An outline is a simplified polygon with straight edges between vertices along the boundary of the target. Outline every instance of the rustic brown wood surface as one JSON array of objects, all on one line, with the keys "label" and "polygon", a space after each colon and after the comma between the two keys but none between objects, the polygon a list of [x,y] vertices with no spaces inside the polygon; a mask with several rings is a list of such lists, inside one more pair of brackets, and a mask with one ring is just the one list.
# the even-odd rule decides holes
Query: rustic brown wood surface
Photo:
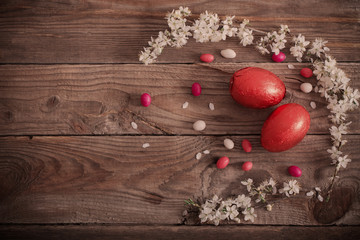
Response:
[{"label": "rustic brown wood surface", "polygon": [[[360,110],[349,113],[348,119],[353,122],[346,137],[349,142],[343,149],[352,160],[347,169],[343,170],[329,203],[319,203],[304,194],[314,186],[327,187],[333,170],[327,149],[331,147],[326,102],[316,93],[305,94],[299,91],[299,82],[291,78],[306,80],[297,73],[308,63],[297,63],[286,49],[287,61],[280,64],[271,62],[270,57],[261,55],[251,47],[243,48],[235,37],[225,42],[200,44],[192,40],[181,50],[166,48],[156,64],[147,67],[138,63],[138,52],[146,45],[150,38],[166,28],[165,13],[181,5],[189,7],[197,18],[205,9],[222,15],[236,15],[238,20],[249,18],[254,28],[265,31],[275,30],[282,24],[288,24],[293,34],[303,33],[309,41],[321,37],[329,41],[328,46],[341,67],[352,80],[351,85],[360,89],[360,56],[359,1],[271,1],[192,1],[67,0],[47,1],[3,0],[0,4],[0,233],[1,239],[226,239],[233,237],[243,239],[360,239]],[[295,102],[301,104],[311,113],[311,127],[305,139],[293,149],[282,153],[268,153],[260,145],[260,132],[262,124],[273,108],[260,111],[247,109],[236,104],[229,95],[228,82],[233,72],[247,66],[256,66],[275,72],[285,83],[288,92],[282,103]],[[302,186],[302,191],[298,196],[288,199],[275,196],[270,200],[275,203],[271,213],[258,206],[255,224],[242,221],[241,225],[200,226],[195,212],[189,210],[189,214],[183,217],[184,200],[189,197],[201,201],[217,193],[223,197],[247,192],[241,181],[250,177],[258,182],[271,177],[281,182],[291,179],[286,170],[289,165],[297,165],[303,169],[303,176],[298,179]],[[232,161],[228,167],[219,172],[214,163],[222,155],[228,155]],[[139,105],[140,94],[148,91],[152,96],[152,104],[148,109]],[[190,92],[191,84],[197,80],[204,87],[201,97],[193,97]],[[202,64],[198,61],[200,53],[213,53],[216,59],[214,64]],[[199,119],[206,120],[207,129],[200,133],[192,131],[192,123]],[[218,52],[225,48],[233,48],[238,56],[234,59],[223,59]],[[246,154],[241,149],[241,141],[246,138],[253,142],[253,152]],[[226,150],[222,144],[225,137],[235,140],[235,150]],[[241,171],[243,161],[252,161],[255,167],[249,172]],[[195,154],[206,149],[211,150],[209,154],[196,161]],[[309,105],[310,101],[315,101],[318,108],[312,109]],[[210,101],[216,105],[213,112],[208,107]],[[133,129],[130,124],[134,120],[138,125],[138,129]],[[150,143],[150,148],[142,149],[142,143]],[[185,101],[189,102],[188,109],[181,109]],[[292,63],[296,69],[288,69],[287,63]]]},{"label": "rustic brown wood surface", "polygon": [[46,226],[32,225],[20,226],[16,225],[14,226],[0,226],[0,231],[6,239],[11,239],[15,240],[24,239],[42,239],[45,235],[49,239],[67,239],[71,240],[84,239],[98,240],[107,239],[121,240],[144,239],[158,240],[169,239],[181,239],[196,240],[201,239],[205,236],[209,239],[228,239],[236,237],[236,239],[245,240],[249,239],[256,240],[263,240],[265,235],[267,239],[279,239],[288,240],[290,235],[293,240],[313,239],[322,240],[328,240],[359,239],[360,235],[360,226],[329,227],[312,227],[268,226],[241,226],[233,227],[227,226],[219,227],[203,226],[199,227],[185,226],[144,226],[100,225],[84,225]]},{"label": "rustic brown wood surface", "polygon": [[[0,46],[1,44],[0,62],[5,63],[138,63],[138,53],[147,43],[152,35],[156,35],[168,26],[164,17],[167,12],[182,5],[187,6],[195,13],[194,18],[206,10],[215,12],[221,15],[236,15],[241,22],[243,18],[248,18],[251,22],[253,27],[265,31],[276,30],[280,24],[289,24],[294,34],[301,33],[311,39],[322,37],[328,40],[331,53],[338,59],[342,61],[360,61],[359,30],[358,28],[359,14],[358,1],[290,1],[262,0],[256,2],[251,0],[239,1],[232,0],[225,3],[221,1],[185,1],[171,0],[149,1],[116,1],[112,0],[102,1],[98,0],[76,1],[63,0],[57,1],[40,0],[34,1],[15,0],[11,1],[1,1],[1,13]],[[225,42],[204,44],[198,44],[193,40],[182,50],[167,48],[158,61],[172,63],[176,62],[189,63],[196,62],[199,54],[205,51],[216,54],[216,57],[220,57],[219,50],[229,47],[237,51],[238,55],[237,59],[225,61],[250,62],[268,62],[270,58],[254,52],[252,48],[245,48],[239,45],[238,39],[234,38]],[[295,61],[288,53],[288,60]],[[219,62],[225,62],[221,58],[217,58]]]},{"label": "rustic brown wood surface", "polygon": [[[73,137],[65,136],[43,137],[2,137],[0,149],[0,184],[2,191],[0,197],[3,203],[0,219],[0,223],[89,223],[178,224],[182,222],[182,213],[184,209],[184,198],[200,199],[217,194],[221,196],[229,196],[246,193],[246,187],[239,182],[250,177],[259,183],[266,178],[272,177],[281,182],[288,180],[287,167],[292,164],[301,167],[304,173],[300,180],[304,192],[315,186],[324,187],[333,170],[325,149],[330,148],[329,139],[319,135],[308,135],[297,147],[282,153],[266,153],[261,146],[259,136],[232,136],[236,146],[232,151],[226,150],[223,146],[224,137],[206,136],[93,136]],[[262,208],[257,209],[258,217],[255,224],[306,225],[318,225],[314,215],[314,202],[303,193],[297,197],[286,199],[272,198],[275,203],[273,211],[269,212]],[[360,183],[359,174],[360,162],[354,161],[349,169],[343,172],[339,184],[347,192],[346,196],[337,196],[344,201],[345,206],[334,206],[333,212],[338,208],[346,208],[342,215],[332,223],[343,224],[359,224],[360,220],[356,213],[360,211],[360,198],[357,193]],[[343,148],[356,160],[360,157],[358,147],[360,143],[358,136],[348,136],[349,144]],[[216,160],[226,154],[231,160],[230,166],[220,171],[215,167]],[[253,144],[253,150],[250,154],[243,151],[240,146],[243,139],[249,139]],[[254,167],[249,173],[241,170],[242,163],[249,160],[253,161]],[[199,161],[195,159],[196,153],[209,149],[211,154],[203,156]],[[143,143],[149,143],[150,147],[146,149],[141,148]]]},{"label": "rustic brown wood surface", "polygon": [[[251,63],[247,64],[230,63],[226,64],[196,65],[171,64],[146,66],[129,64],[121,65],[30,65],[23,66],[13,65],[0,66],[0,107],[1,113],[0,124],[0,135],[23,135],[114,134],[197,134],[192,128],[192,123],[200,119],[206,121],[207,127],[203,134],[259,134],[263,123],[267,117],[277,106],[265,110],[249,109],[238,105],[231,97],[229,93],[229,82],[232,75],[235,71],[244,67],[253,65],[270,70],[279,76],[286,83],[287,93],[281,104],[295,102],[303,105],[311,113],[311,126],[309,133],[328,134],[328,129],[331,125],[328,120],[329,111],[326,107],[326,101],[316,93],[306,94],[300,91],[298,81],[290,78],[296,78],[305,81],[299,74],[300,69],[309,65],[303,64],[293,64],[296,69],[288,69],[287,64],[273,64],[269,63],[257,64]],[[360,88],[360,64],[339,64],[353,80],[352,86]],[[359,111],[351,112],[348,119],[354,123],[350,127],[350,133],[360,133]],[[152,97],[152,105],[148,109],[139,105],[140,97],[143,92],[148,92]],[[204,90],[200,97],[191,96],[191,86],[193,82],[200,82]],[[137,122],[139,127],[136,131],[129,125],[132,121]],[[316,110],[310,107],[310,101],[314,101],[318,104]],[[211,111],[207,105],[211,102],[215,104],[215,110]],[[182,105],[185,101],[189,101],[189,107],[183,110]],[[314,85],[316,80],[312,79]]]}]

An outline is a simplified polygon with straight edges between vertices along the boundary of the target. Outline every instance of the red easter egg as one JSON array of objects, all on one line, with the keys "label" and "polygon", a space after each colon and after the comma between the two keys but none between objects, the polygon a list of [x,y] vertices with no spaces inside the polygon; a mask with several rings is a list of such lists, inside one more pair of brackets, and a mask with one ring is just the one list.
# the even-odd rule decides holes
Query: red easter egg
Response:
[{"label": "red easter egg", "polygon": [[217,164],[216,164],[218,169],[222,169],[226,167],[229,163],[229,158],[225,156],[220,158],[219,158],[217,162]]},{"label": "red easter egg", "polygon": [[242,168],[244,171],[248,171],[252,169],[253,165],[253,163],[249,161],[245,162],[242,166]]},{"label": "red easter egg", "polygon": [[289,174],[294,177],[300,177],[302,175],[302,171],[299,167],[295,166],[290,166],[288,169]]},{"label": "red easter egg", "polygon": [[251,152],[252,148],[252,146],[249,140],[245,139],[242,141],[242,148],[243,148],[245,152]]},{"label": "red easter egg", "polygon": [[285,96],[286,89],[284,83],[276,75],[271,72],[267,70],[255,67],[249,67],[236,71],[230,81],[230,90],[232,98],[237,102],[242,105],[246,107],[259,109],[273,106],[279,103]]},{"label": "red easter egg", "polygon": [[261,133],[261,143],[263,147],[267,150],[271,152],[281,152],[289,149],[293,147],[299,143],[305,136],[310,126],[310,116],[306,109],[300,105],[295,103],[290,103],[281,106],[274,110],[269,116],[263,125]]},{"label": "red easter egg", "polygon": [[211,54],[203,54],[200,56],[200,60],[203,62],[210,63],[214,60],[214,56]]}]

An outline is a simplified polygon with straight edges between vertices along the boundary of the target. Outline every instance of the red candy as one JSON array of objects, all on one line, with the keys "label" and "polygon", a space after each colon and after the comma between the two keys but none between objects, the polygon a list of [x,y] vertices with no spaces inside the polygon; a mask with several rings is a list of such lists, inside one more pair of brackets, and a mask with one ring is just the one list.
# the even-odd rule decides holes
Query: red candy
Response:
[{"label": "red candy", "polygon": [[200,56],[200,60],[203,62],[210,63],[214,60],[214,56],[211,54],[203,54]]},{"label": "red candy", "polygon": [[148,107],[151,103],[151,96],[147,93],[145,93],[141,95],[141,103],[144,107]]},{"label": "red candy", "polygon": [[249,161],[245,162],[242,166],[242,168],[244,171],[248,171],[252,169],[253,165],[253,163]]},{"label": "red candy", "polygon": [[272,60],[275,62],[282,62],[286,59],[286,55],[282,52],[278,52],[280,53],[276,55],[274,53],[272,56]]},{"label": "red candy", "polygon": [[313,71],[309,68],[302,68],[300,72],[301,75],[306,78],[309,78],[313,76]]},{"label": "red candy", "polygon": [[245,152],[251,152],[252,148],[252,146],[249,140],[245,139],[242,141],[242,148],[243,148]]},{"label": "red candy", "polygon": [[217,164],[216,164],[218,169],[222,169],[226,167],[229,163],[229,158],[225,156],[223,158],[222,156],[219,160],[218,158]]},{"label": "red candy", "polygon": [[234,73],[230,81],[230,92],[233,99],[238,103],[246,107],[259,109],[273,106],[281,102],[285,95],[286,90],[284,84],[281,79],[277,77],[274,73],[264,69],[255,67],[248,67],[237,71]]},{"label": "red candy", "polygon": [[302,171],[299,167],[295,166],[290,166],[288,169],[289,174],[294,177],[300,177],[302,175]]},{"label": "red candy", "polygon": [[201,86],[200,84],[196,82],[196,84],[195,82],[192,86],[192,94],[195,96],[199,96],[201,93]]},{"label": "red candy", "polygon": [[269,116],[263,125],[261,133],[261,143],[263,147],[267,150],[271,152],[281,152],[289,149],[293,147],[299,143],[305,136],[310,126],[310,116],[306,109],[300,105],[295,103],[290,103],[281,106],[274,110]]}]

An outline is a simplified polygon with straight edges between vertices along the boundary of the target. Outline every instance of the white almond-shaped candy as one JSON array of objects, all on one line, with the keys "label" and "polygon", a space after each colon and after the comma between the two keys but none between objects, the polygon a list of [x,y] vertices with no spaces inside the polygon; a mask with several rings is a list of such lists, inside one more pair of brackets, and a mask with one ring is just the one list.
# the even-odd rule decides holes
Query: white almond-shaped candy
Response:
[{"label": "white almond-shaped candy", "polygon": [[316,103],[312,101],[311,100],[310,105],[314,110],[316,107]]},{"label": "white almond-shaped candy", "polygon": [[311,84],[309,83],[302,83],[300,86],[301,91],[305,93],[309,93],[311,92],[313,88]]},{"label": "white almond-shaped candy", "polygon": [[203,131],[206,127],[206,123],[204,122],[205,121],[200,120],[196,121],[193,125],[193,129],[196,131]]},{"label": "white almond-shaped candy", "polygon": [[236,56],[236,54],[234,50],[230,49],[224,49],[226,50],[221,50],[221,52],[220,52],[223,57],[226,58],[235,58]]},{"label": "white almond-shaped candy", "polygon": [[224,146],[228,149],[233,149],[234,147],[234,142],[230,139],[225,139],[224,142]]}]

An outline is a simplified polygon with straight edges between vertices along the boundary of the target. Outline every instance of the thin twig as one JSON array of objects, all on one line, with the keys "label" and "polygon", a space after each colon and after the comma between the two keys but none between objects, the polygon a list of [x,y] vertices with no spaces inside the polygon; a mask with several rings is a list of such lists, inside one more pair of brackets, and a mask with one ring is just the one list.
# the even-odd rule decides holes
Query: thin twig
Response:
[{"label": "thin twig", "polygon": [[333,188],[335,181],[337,175],[340,169],[341,168],[336,167],[333,175],[331,183],[328,189],[326,200],[327,203],[330,199],[331,194],[333,190]]}]

